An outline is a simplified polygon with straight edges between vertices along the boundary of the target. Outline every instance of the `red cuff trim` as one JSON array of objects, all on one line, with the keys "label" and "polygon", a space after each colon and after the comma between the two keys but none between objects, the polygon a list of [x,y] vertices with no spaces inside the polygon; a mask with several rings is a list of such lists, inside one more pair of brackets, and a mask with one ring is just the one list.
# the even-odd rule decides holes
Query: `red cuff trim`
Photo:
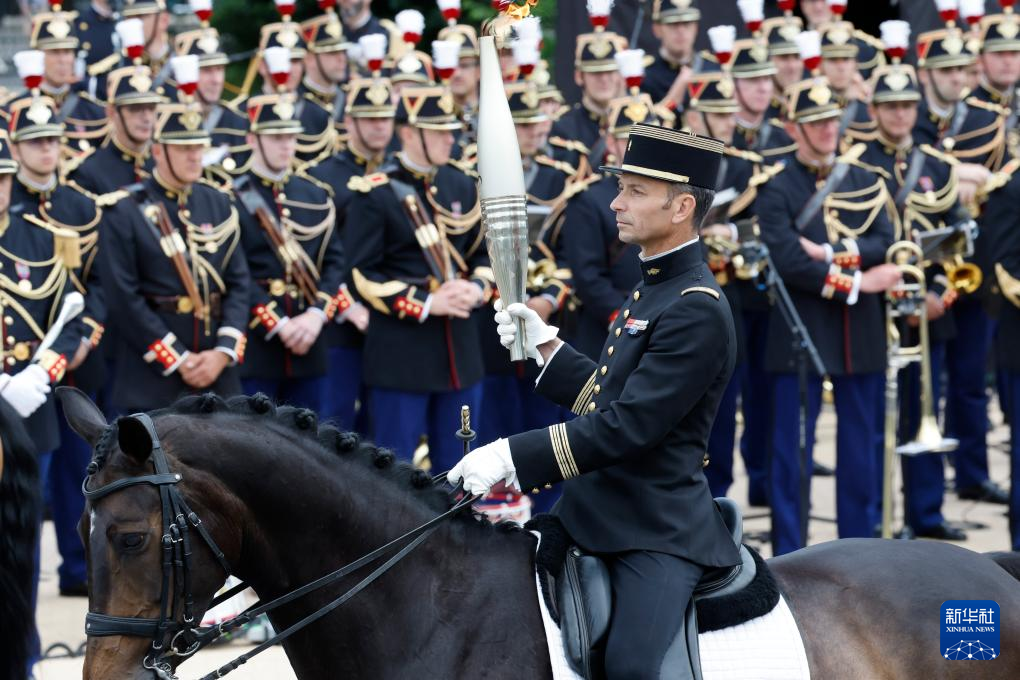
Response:
[{"label": "red cuff trim", "polygon": [[149,354],[145,355],[148,361],[157,361],[166,371],[173,366],[180,360],[180,354],[173,346],[173,339],[167,339],[171,336],[169,336],[148,345]]},{"label": "red cuff trim", "polygon": [[252,311],[254,318],[251,326],[262,325],[267,332],[271,332],[278,324],[280,320],[279,316],[275,311],[275,302],[272,302],[267,305],[259,304],[253,307]]},{"label": "red cuff trim", "polygon": [[415,319],[420,319],[424,309],[423,305],[415,301],[404,296],[397,296],[394,306],[400,316],[409,316]]},{"label": "red cuff trim", "polygon": [[37,363],[47,372],[51,383],[58,383],[63,377],[67,367],[67,360],[65,355],[54,352],[50,350],[42,351]]}]

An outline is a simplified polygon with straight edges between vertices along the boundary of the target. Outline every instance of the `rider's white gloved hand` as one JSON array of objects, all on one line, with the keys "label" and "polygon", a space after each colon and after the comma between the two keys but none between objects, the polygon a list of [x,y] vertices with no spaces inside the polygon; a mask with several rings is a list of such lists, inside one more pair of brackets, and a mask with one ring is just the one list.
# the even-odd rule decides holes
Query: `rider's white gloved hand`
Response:
[{"label": "rider's white gloved hand", "polygon": [[17,412],[23,418],[27,418],[44,404],[50,391],[49,375],[39,364],[31,364],[0,385],[0,394]]},{"label": "rider's white gloved hand", "polygon": [[525,350],[527,356],[534,359],[539,367],[544,365],[544,361],[537,347],[556,338],[558,333],[558,327],[547,325],[536,312],[522,303],[515,303],[510,305],[504,310],[502,306],[502,300],[497,300],[495,305],[496,311],[494,318],[496,322],[501,344],[508,348],[513,344],[517,333],[517,327],[515,320],[519,319],[523,321],[525,330]]},{"label": "rider's white gloved hand", "polygon": [[501,481],[520,489],[516,476],[516,471],[510,452],[508,440],[503,437],[469,453],[449,472],[447,478],[450,484],[456,487],[463,478],[465,491],[482,497],[496,484]]}]

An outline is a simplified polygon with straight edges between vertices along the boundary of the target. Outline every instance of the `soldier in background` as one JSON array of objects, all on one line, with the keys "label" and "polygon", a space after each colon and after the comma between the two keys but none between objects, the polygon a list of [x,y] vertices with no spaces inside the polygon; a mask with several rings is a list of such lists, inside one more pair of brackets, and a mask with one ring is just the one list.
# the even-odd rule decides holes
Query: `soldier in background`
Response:
[{"label": "soldier in background", "polygon": [[364,380],[369,389],[373,441],[392,449],[403,459],[410,459],[423,436],[427,437],[432,468],[438,471],[449,469],[462,453],[460,443],[450,436],[450,422],[457,422],[462,404],[478,413],[481,397],[482,362],[478,350],[478,325],[470,316],[491,294],[491,279],[479,221],[480,214],[474,180],[448,164],[456,130],[460,127],[451,93],[442,87],[413,87],[403,90],[396,118],[401,151],[377,173],[350,181],[357,193],[349,205],[346,224],[350,253],[351,276],[357,296],[371,309],[364,351]]},{"label": "soldier in background", "polygon": [[245,140],[248,122],[244,113],[232,104],[223,100],[226,69],[230,59],[222,50],[218,32],[213,28],[208,27],[178,34],[175,39],[175,51],[178,56],[195,55],[199,63],[197,87],[195,93],[203,115],[203,127],[211,137],[211,147],[203,161],[205,168],[221,169],[227,173],[240,172],[246,165],[251,152]]},{"label": "soldier in background", "polygon": [[186,392],[212,391],[222,395],[240,394],[241,387],[236,365],[243,360],[249,297],[249,274],[240,245],[241,235],[237,212],[229,196],[202,179],[202,155],[211,138],[202,127],[202,113],[196,104],[170,103],[158,105],[153,150],[154,168],[152,176],[113,197],[100,237],[100,265],[109,314],[117,325],[134,331],[121,334],[112,388],[114,405],[124,412],[146,411],[165,406]]},{"label": "soldier in background", "polygon": [[156,107],[164,98],[152,90],[152,81],[146,68],[139,66],[128,66],[111,72],[107,79],[109,90],[107,112],[112,129],[102,144],[81,161],[76,168],[65,165],[63,169],[74,181],[87,191],[97,195],[106,194],[138,181],[151,172],[152,164],[149,147],[154,129]]},{"label": "soldier in background", "polygon": [[[823,78],[812,78],[789,88],[787,132],[799,145],[796,153],[777,174],[762,182],[754,208],[759,217],[761,236],[834,386],[837,426],[836,504],[839,537],[871,537],[879,519],[877,514],[880,473],[874,453],[876,443],[881,437],[883,380],[886,363],[883,301],[879,293],[898,282],[899,273],[895,266],[884,264],[886,250],[893,241],[893,228],[886,211],[874,208],[889,198],[881,171],[856,159],[863,147],[854,149],[852,154],[836,157],[838,121],[842,111],[834,93]],[[799,449],[799,409],[797,363],[791,352],[792,332],[778,309],[774,307],[767,332],[766,369],[773,374],[774,416],[769,500],[772,505],[772,539],[774,552],[779,556],[805,546],[800,524],[809,509],[801,506],[802,471]],[[820,407],[822,377],[808,368],[807,458],[811,460],[814,427]]]},{"label": "soldier in background", "polygon": [[[396,107],[392,102],[392,91],[386,79],[355,79],[348,84],[347,102],[344,125],[348,132],[346,148],[321,162],[310,170],[310,174],[331,187],[336,208],[337,236],[343,241],[345,252],[351,252],[350,231],[345,225],[348,208],[355,191],[348,186],[351,179],[373,174],[388,160],[387,150],[393,137]],[[344,315],[339,315],[324,330],[329,353],[326,386],[322,399],[322,415],[334,419],[346,428],[362,432],[368,432],[368,396],[362,381],[362,351],[369,320],[369,311],[361,301],[354,301]],[[349,270],[344,272],[344,281],[349,277]]]},{"label": "soldier in background", "polygon": [[648,67],[642,86],[655,102],[680,108],[683,104],[687,81],[693,73],[700,71],[702,57],[696,52],[695,45],[698,34],[701,14],[694,0],[654,0],[652,11],[652,32],[660,42],[659,50],[654,56],[654,60]]},{"label": "soldier in background", "polygon": [[770,61],[768,48],[755,40],[738,40],[733,43],[730,71],[734,80],[736,97],[740,109],[736,117],[736,132],[732,144],[739,149],[753,151],[769,159],[790,153],[796,149],[792,139],[777,122],[768,118],[769,108],[772,101],[775,85],[773,79],[777,72],[775,65]]},{"label": "soldier in background", "polygon": [[[973,90],[973,96],[978,99],[1005,107],[1008,111],[1005,126],[1008,133],[1014,133],[1017,121],[1015,94],[1015,88],[1020,76],[1020,17],[1012,13],[984,16],[981,22],[981,46],[978,58],[981,68],[980,84]],[[1011,153],[1015,152],[1015,146],[1011,146]]]},{"label": "soldier in background", "polygon": [[261,392],[278,401],[320,412],[328,359],[327,346],[321,330],[338,314],[344,315],[352,303],[343,283],[343,247],[336,231],[335,208],[329,187],[305,174],[291,172],[301,127],[296,117],[294,93],[256,96],[248,100],[248,113],[252,122],[247,141],[253,152],[249,171],[236,180],[233,187],[239,206],[243,248],[252,281],[250,285],[251,333],[247,347],[248,363],[242,367],[242,385],[246,394]]},{"label": "soldier in background", "polygon": [[455,24],[441,29],[438,36],[440,40],[452,41],[460,44],[458,67],[449,81],[449,87],[459,110],[463,123],[463,129],[457,136],[454,158],[459,159],[473,158],[476,152],[477,113],[480,77],[479,58],[479,48],[477,34],[472,26],[461,24]]},{"label": "soldier in background", "polygon": [[338,4],[345,31],[350,41],[356,43],[362,36],[370,34],[385,34],[386,30],[381,24],[379,20],[371,11],[371,0],[339,0]]},{"label": "soldier in background", "polygon": [[106,61],[119,52],[114,43],[115,25],[118,18],[112,8],[109,0],[91,0],[88,6],[79,16],[79,20],[76,31],[81,44],[81,48],[85,53],[85,61],[87,67],[102,61]]},{"label": "soldier in background", "polygon": [[836,21],[825,25],[820,31],[821,41],[821,72],[827,79],[831,87],[840,98],[843,111],[840,117],[838,133],[841,140],[849,131],[865,132],[873,128],[873,122],[869,117],[867,103],[868,95],[866,86],[858,70],[859,45],[853,40],[854,26],[847,21]]},{"label": "soldier in background", "polygon": [[769,56],[776,69],[772,98],[765,119],[770,120],[782,120],[785,116],[783,109],[785,88],[801,80],[804,69],[794,37],[802,31],[802,22],[800,17],[777,17],[764,20],[761,30],[768,44]]},{"label": "soldier in background", "polygon": [[344,92],[343,87],[347,79],[348,69],[347,50],[350,44],[345,38],[340,20],[335,13],[329,12],[302,22],[301,27],[307,42],[308,50],[304,60],[304,75],[299,92],[310,95],[315,103],[330,112],[334,122],[339,123],[344,115]]}]

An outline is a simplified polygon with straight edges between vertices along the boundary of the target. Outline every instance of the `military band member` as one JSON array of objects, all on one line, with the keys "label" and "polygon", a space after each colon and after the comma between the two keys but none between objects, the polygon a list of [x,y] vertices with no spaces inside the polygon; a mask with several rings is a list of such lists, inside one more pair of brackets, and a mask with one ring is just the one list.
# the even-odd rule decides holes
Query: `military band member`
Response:
[{"label": "military band member", "polygon": [[[886,363],[883,300],[878,294],[899,280],[898,269],[884,263],[886,250],[893,240],[893,228],[886,210],[888,195],[881,171],[856,159],[863,149],[860,145],[847,154],[836,158],[838,121],[843,110],[823,77],[802,81],[789,89],[787,132],[798,144],[798,150],[781,171],[760,186],[756,203],[762,238],[834,386],[837,417],[837,461],[836,484],[837,524],[839,537],[871,536],[878,521],[879,471],[874,454],[875,443],[881,438],[883,378]],[[773,308],[768,330],[766,369],[773,373],[774,407],[770,500],[773,510],[772,542],[776,555],[803,547],[801,517],[809,509],[800,507],[802,477],[799,450],[798,363],[791,352],[792,332],[778,309]],[[807,454],[811,460],[814,426],[820,406],[822,376],[811,374],[808,379]]]},{"label": "military band member", "polygon": [[[106,132],[106,118],[104,105],[89,94],[75,89],[74,85],[77,80],[75,69],[76,52],[79,47],[79,40],[73,32],[74,12],[53,12],[37,14],[33,19],[30,47],[44,53],[43,79],[39,90],[53,99],[57,107],[59,120],[66,125],[67,145],[72,153],[81,153],[98,144]],[[14,101],[32,96],[32,92],[22,91],[3,102],[2,107],[7,112]]]},{"label": "military band member", "polygon": [[[741,279],[732,262],[733,247],[709,245],[718,243],[739,245],[740,235],[735,222],[752,219],[751,211],[757,188],[749,183],[764,160],[757,154],[727,146],[720,162],[716,196],[723,201],[711,208],[701,229],[701,237],[708,254],[708,262],[731,308],[737,339],[737,367],[723,395],[709,439],[708,452],[713,464],[705,470],[713,497],[725,496],[733,480],[732,469],[738,393],[745,392],[742,407],[744,427],[741,449],[749,479],[749,498],[753,505],[766,505],[767,453],[768,424],[771,417],[771,396],[763,365],[769,301],[755,288],[755,282]],[[687,128],[696,134],[713,137],[722,141],[732,140],[736,126],[735,116],[739,109],[732,80],[727,73],[711,72],[692,76],[689,82],[683,117]],[[744,313],[744,299],[749,300],[751,311]],[[746,328],[753,328],[757,334],[751,338]]]},{"label": "military band member", "polygon": [[773,78],[777,72],[775,65],[770,61],[768,47],[755,40],[738,40],[734,42],[730,70],[735,86],[736,99],[740,107],[736,120],[737,128],[733,143],[738,149],[751,150],[770,160],[796,150],[793,142],[778,122],[767,117],[775,88]]},{"label": "military band member", "polygon": [[330,112],[334,121],[339,124],[344,114],[344,92],[343,87],[347,79],[348,67],[347,50],[351,43],[345,39],[341,22],[334,12],[329,12],[302,22],[301,27],[307,42],[308,49],[304,62],[304,74],[300,91],[311,96],[318,105]]},{"label": "military band member", "polygon": [[338,4],[341,18],[343,22],[346,34],[351,42],[356,43],[362,36],[370,34],[385,34],[386,30],[381,24],[379,20],[371,11],[371,0],[339,0]]},{"label": "military band member", "polygon": [[456,134],[455,159],[472,159],[476,153],[477,115],[480,77],[479,58],[479,47],[477,33],[473,27],[465,24],[455,24],[441,29],[438,36],[440,40],[452,41],[460,45],[458,65],[448,84],[457,106],[463,123],[463,130]]},{"label": "military band member", "polygon": [[96,63],[107,59],[119,51],[114,47],[115,26],[117,19],[109,0],[91,0],[87,8],[80,13],[76,31],[81,44],[81,48],[85,53],[86,66],[90,66]]},{"label": "military band member", "polygon": [[[157,89],[165,83],[170,75],[169,62],[173,52],[169,34],[170,15],[164,0],[125,0],[121,14],[124,19],[137,18],[143,22],[144,50],[142,62],[150,68]],[[102,75],[98,69],[92,69],[98,75]],[[115,62],[107,67],[115,66]]]},{"label": "military band member", "polygon": [[[345,225],[349,204],[355,192],[348,185],[352,178],[374,174],[388,159],[387,151],[393,137],[396,108],[392,101],[392,92],[387,79],[358,79],[349,82],[343,127],[349,132],[346,147],[310,169],[310,174],[331,187],[336,208],[337,232],[342,241],[349,238],[350,232]],[[368,432],[368,396],[363,389],[362,372],[362,350],[370,313],[362,302],[354,301],[344,314],[338,315],[325,331],[329,355],[327,374],[328,388],[323,396],[322,413],[349,428],[362,432]],[[344,250],[350,252],[351,244],[345,241]]]},{"label": "military band member", "polygon": [[490,277],[479,221],[479,211],[474,180],[447,164],[453,143],[453,131],[460,127],[451,94],[442,87],[405,88],[397,113],[397,133],[402,147],[394,160],[376,173],[352,180],[351,185],[357,192],[349,206],[346,224],[350,253],[351,276],[357,296],[371,309],[364,351],[364,383],[369,387],[373,439],[408,460],[424,435],[428,437],[430,459],[434,470],[447,470],[459,456],[460,443],[449,434],[449,422],[456,422],[463,404],[478,412],[481,395],[482,362],[478,352],[478,326],[470,315],[490,295]]},{"label": "military band member", "polygon": [[581,158],[588,158],[589,166],[593,168],[600,164],[604,151],[596,150],[610,101],[623,93],[623,83],[615,57],[616,52],[626,48],[626,39],[608,31],[601,30],[578,36],[575,54],[575,81],[582,91],[581,101],[577,103],[554,123],[549,140],[554,149],[556,159],[566,161],[577,168]]},{"label": "military band member", "polygon": [[337,314],[344,314],[352,303],[343,283],[343,247],[336,231],[335,208],[329,186],[291,170],[301,123],[295,119],[295,95],[289,93],[255,96],[248,101],[248,113],[252,122],[248,142],[252,149],[251,170],[233,183],[241,217],[242,243],[251,277],[249,339],[246,351],[248,362],[242,367],[242,384],[246,394],[265,393],[279,403],[288,403],[320,412],[328,358],[323,328]]},{"label": "military band member", "polygon": [[[77,262],[68,264],[67,278],[86,299],[84,314],[74,324],[78,329],[78,346],[67,358],[67,382],[95,395],[105,379],[103,363],[96,350],[103,335],[106,313],[103,294],[96,273],[98,230],[103,214],[93,199],[72,182],[66,182],[58,176],[61,137],[65,129],[58,121],[53,101],[46,96],[15,100],[10,109],[11,152],[21,163],[10,190],[11,211],[38,225],[47,225],[71,236],[77,244]],[[84,595],[87,575],[85,556],[76,528],[84,508],[84,500],[79,492],[80,480],[91,457],[90,447],[62,424],[60,446],[55,449],[47,482],[51,492],[54,524],[63,561],[58,570],[60,591],[72,595]]]},{"label": "military band member", "polygon": [[121,334],[113,385],[113,401],[124,413],[163,407],[185,392],[210,390],[220,394],[237,394],[242,389],[235,365],[243,360],[249,305],[249,274],[240,245],[241,235],[237,213],[229,196],[202,180],[202,156],[211,139],[202,126],[201,110],[195,104],[171,103],[158,105],[153,148],[154,168],[152,176],[124,191],[108,211],[101,235],[100,264],[109,312],[115,323],[134,332]]},{"label": "military band member", "polygon": [[[313,164],[333,153],[336,133],[331,112],[319,105],[310,93],[299,94],[304,71],[304,60],[307,53],[307,44],[300,34],[300,25],[288,20],[262,26],[257,64],[258,74],[262,77],[263,93],[270,94],[285,91],[299,93],[296,112],[304,130],[298,138],[297,156],[302,164]],[[265,60],[266,50],[270,47],[283,47],[289,50],[291,67],[289,77],[285,84],[276,86]]]},{"label": "military band member", "polygon": [[841,140],[848,131],[862,132],[873,128],[873,123],[868,114],[866,85],[858,69],[858,57],[860,49],[854,38],[855,32],[854,26],[850,22],[842,21],[835,21],[825,25],[820,31],[821,43],[821,72],[839,97],[844,110],[840,116],[838,132]]},{"label": "military band member", "polygon": [[699,250],[697,229],[712,199],[723,143],[669,129],[640,125],[633,128],[620,173],[620,192],[612,204],[620,222],[621,237],[642,248],[641,280],[628,297],[596,362],[558,340],[556,328],[545,325],[534,311],[517,304],[497,316],[502,343],[512,343],[516,332],[511,315],[525,322],[527,355],[545,363],[536,391],[564,406],[578,407],[584,414],[565,423],[517,434],[474,450],[450,472],[449,481],[477,494],[504,480],[524,490],[567,479],[556,512],[573,541],[584,551],[598,553],[608,568],[615,603],[606,639],[605,671],[608,678],[659,678],[667,652],[681,623],[675,615],[651,616],[662,601],[685,607],[704,570],[736,564],[739,559],[703,475],[708,434],[721,394],[733,371],[736,344],[730,312]]},{"label": "military band member", "polygon": [[830,4],[828,0],[801,0],[798,4],[801,12],[804,15],[808,30],[819,30],[826,24],[833,20],[835,16],[830,8]]},{"label": "military band member", "polygon": [[[915,72],[910,65],[896,64],[877,68],[871,81],[871,116],[876,122],[875,134],[860,159],[884,170],[887,189],[896,209],[898,239],[913,239],[912,233],[952,226],[967,216],[959,204],[956,174],[952,160],[929,145],[914,146],[912,134],[921,95]],[[901,456],[905,496],[905,522],[918,536],[948,540],[964,540],[967,534],[946,522],[941,511],[944,493],[943,456],[933,455]],[[952,318],[946,314],[959,294],[949,281],[940,263],[925,268],[927,296],[926,311],[929,329],[933,403],[940,403],[940,387],[947,340],[957,334]],[[919,366],[912,365],[900,382],[901,440],[908,441],[914,437],[920,422]],[[916,345],[916,331],[905,326],[901,330],[904,346]]]},{"label": "military band member", "polygon": [[65,164],[64,169],[82,188],[96,195],[106,194],[134,183],[151,173],[152,163],[149,148],[154,130],[156,105],[165,99],[152,90],[152,81],[147,68],[140,66],[128,66],[111,72],[106,80],[109,88],[107,111],[111,126],[111,132],[101,145],[81,161],[77,168],[70,168]]},{"label": "military band member", "polygon": [[642,87],[656,103],[670,104],[678,108],[683,104],[687,81],[692,74],[699,71],[702,59],[695,49],[701,15],[696,3],[692,0],[654,0],[652,11],[652,31],[660,43],[658,52],[654,56],[654,61],[648,66]]},{"label": "military band member", "polygon": [[248,123],[246,116],[232,104],[223,100],[226,69],[230,58],[223,52],[218,32],[212,27],[179,33],[174,40],[176,55],[197,55],[199,65],[196,98],[201,107],[203,115],[203,127],[211,136],[211,147],[204,160],[204,166],[221,169],[229,173],[239,172],[248,162],[250,150],[246,142]]},{"label": "military band member", "polygon": [[[598,172],[573,185],[561,224],[551,225],[548,240],[558,260],[570,269],[573,279],[574,294],[577,299],[576,328],[570,335],[571,343],[580,352],[592,358],[597,357],[611,324],[616,320],[631,288],[640,280],[641,273],[637,247],[619,239],[615,212],[609,207],[618,190],[616,178],[610,173]],[[610,159],[622,159],[632,125],[638,123],[659,124],[651,98],[646,95],[636,99],[632,95],[611,101],[603,143]]]},{"label": "military band member", "polygon": [[785,88],[801,80],[804,68],[799,55],[798,47],[794,39],[802,30],[802,20],[798,17],[775,17],[763,20],[761,31],[767,42],[771,61],[776,68],[772,98],[765,118],[769,120],[776,119],[782,120],[785,116],[783,95]]},{"label": "military band member", "polygon": [[[973,96],[978,99],[1005,107],[1008,111],[1005,126],[1008,133],[1014,133],[1017,121],[1015,94],[1016,83],[1020,80],[1020,16],[1012,12],[994,15],[983,17],[981,23],[981,46],[978,60],[981,67],[981,82],[973,92]],[[1015,140],[1011,140],[1011,153],[1015,154]]]},{"label": "military band member", "polygon": [[[1006,156],[1005,115],[1001,107],[964,94],[965,68],[975,60],[958,29],[948,28],[920,34],[917,38],[919,75],[923,96],[913,134],[915,144],[929,144],[957,159],[960,199],[965,206],[977,208],[979,190],[990,180],[990,172],[1000,168]],[[987,281],[977,294],[962,295],[951,310],[956,328],[968,330],[957,340],[949,340],[946,350],[946,370],[948,381],[946,400],[946,433],[960,441],[955,455],[956,489],[960,497],[1004,504],[1008,500],[1006,492],[989,479],[986,442],[988,397],[985,388],[985,367],[991,344],[991,321],[982,304],[982,298],[992,279],[992,244],[1000,225],[988,223],[978,216],[981,234],[975,242],[975,253],[972,260],[980,266]]]},{"label": "military band member", "polygon": [[[75,236],[30,216],[9,210],[12,178],[18,164],[12,159],[6,135],[0,132],[0,398],[12,407],[22,419],[32,442],[39,467],[40,496],[46,484],[53,451],[60,443],[57,410],[49,392],[62,380],[68,362],[81,344],[80,324],[71,319],[63,328],[53,345],[40,351],[40,343],[58,317],[66,295],[74,290],[68,269],[77,265],[77,245]],[[29,594],[33,612],[37,598],[40,560],[36,556],[32,590]],[[34,633],[30,653],[35,659],[40,656],[38,635]],[[52,503],[61,507],[75,500],[52,497]],[[83,556],[78,540],[79,558]]]}]

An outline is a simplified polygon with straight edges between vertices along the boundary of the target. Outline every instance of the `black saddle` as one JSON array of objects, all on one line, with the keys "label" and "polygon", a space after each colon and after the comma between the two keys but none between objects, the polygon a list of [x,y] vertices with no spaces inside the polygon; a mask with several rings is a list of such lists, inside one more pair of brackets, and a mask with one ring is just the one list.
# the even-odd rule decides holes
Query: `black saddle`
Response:
[{"label": "black saddle", "polygon": [[[683,622],[662,664],[662,679],[667,680],[702,680],[698,645],[699,615],[711,621],[711,630],[722,628],[768,613],[778,602],[779,592],[761,557],[742,543],[742,516],[738,506],[731,499],[719,498],[715,501],[734,542],[739,548],[741,563],[735,566],[717,569],[705,573],[683,615]],[[570,546],[562,558],[562,569],[557,569],[543,560],[541,548],[537,560],[540,570],[547,569],[543,591],[554,617],[560,625],[566,657],[576,672],[587,680],[604,680],[604,647],[612,612],[612,593],[608,569],[599,557],[585,554],[575,546]],[[542,532],[542,546],[546,543],[548,523],[539,522],[535,528]]]}]

